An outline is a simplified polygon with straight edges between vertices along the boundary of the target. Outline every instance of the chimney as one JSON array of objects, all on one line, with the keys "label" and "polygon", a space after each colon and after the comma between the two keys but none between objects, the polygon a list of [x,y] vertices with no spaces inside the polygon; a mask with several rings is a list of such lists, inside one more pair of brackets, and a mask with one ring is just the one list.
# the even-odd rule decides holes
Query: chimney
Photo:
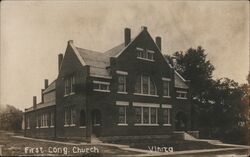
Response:
[{"label": "chimney", "polygon": [[36,109],[37,105],[37,100],[36,96],[33,96],[33,109]]},{"label": "chimney", "polygon": [[145,26],[141,26],[141,30],[147,30],[147,27]]},{"label": "chimney", "polygon": [[125,28],[124,31],[124,41],[125,39],[124,43],[125,41],[125,46],[127,46],[131,41],[131,30],[129,28]]},{"label": "chimney", "polygon": [[45,90],[48,86],[48,82],[49,83],[48,79],[45,79],[44,82],[44,88]]},{"label": "chimney", "polygon": [[45,89],[41,89],[41,102],[44,103],[44,97],[43,93]]},{"label": "chimney", "polygon": [[161,50],[161,37],[157,36],[155,39],[155,42],[159,49]]},{"label": "chimney", "polygon": [[63,59],[63,54],[60,53],[58,56],[58,71],[60,71],[61,64]]},{"label": "chimney", "polygon": [[69,40],[68,43],[69,44],[73,44],[73,40]]}]

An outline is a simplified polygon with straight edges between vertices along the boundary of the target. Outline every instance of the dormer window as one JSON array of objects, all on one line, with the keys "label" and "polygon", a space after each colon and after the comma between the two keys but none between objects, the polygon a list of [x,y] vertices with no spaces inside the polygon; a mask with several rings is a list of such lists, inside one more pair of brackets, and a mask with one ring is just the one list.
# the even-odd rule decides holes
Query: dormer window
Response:
[{"label": "dormer window", "polygon": [[154,61],[154,51],[146,49],[138,48],[139,47],[136,48],[137,54],[137,58],[140,59],[151,61]]},{"label": "dormer window", "polygon": [[65,96],[70,95],[75,93],[75,87],[74,89],[75,82],[75,78],[72,74],[72,76],[65,77],[64,82],[65,91],[64,94]]}]

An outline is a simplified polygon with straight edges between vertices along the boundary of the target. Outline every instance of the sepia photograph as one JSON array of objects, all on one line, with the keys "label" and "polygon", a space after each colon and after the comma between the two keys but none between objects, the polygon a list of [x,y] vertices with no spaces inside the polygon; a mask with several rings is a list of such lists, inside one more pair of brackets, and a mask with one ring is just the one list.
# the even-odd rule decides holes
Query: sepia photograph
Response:
[{"label": "sepia photograph", "polygon": [[250,100],[249,31],[249,1],[245,0],[238,1],[216,0],[211,1],[195,0],[186,1],[178,0],[122,0],[118,1],[112,0],[47,0],[43,1],[33,0],[2,0],[0,4],[0,103],[0,156],[116,156],[123,157],[127,156],[144,157],[148,156],[191,157],[245,157],[250,156]]}]

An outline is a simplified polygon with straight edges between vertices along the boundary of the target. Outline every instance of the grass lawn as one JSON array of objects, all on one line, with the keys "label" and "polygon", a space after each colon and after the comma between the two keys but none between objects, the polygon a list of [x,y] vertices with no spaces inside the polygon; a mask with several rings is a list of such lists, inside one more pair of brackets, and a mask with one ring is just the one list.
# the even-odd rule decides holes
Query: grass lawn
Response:
[{"label": "grass lawn", "polygon": [[[41,156],[56,155],[63,156],[61,155],[70,156],[110,156],[119,154],[124,155],[129,155],[138,154],[137,152],[129,151],[122,150],[116,147],[109,146],[93,145],[75,145],[56,144],[49,142],[43,142],[25,139],[22,139],[9,136],[0,136],[0,145],[3,145],[3,156],[15,156],[20,155],[29,156]],[[88,151],[85,149],[89,149]]]}]

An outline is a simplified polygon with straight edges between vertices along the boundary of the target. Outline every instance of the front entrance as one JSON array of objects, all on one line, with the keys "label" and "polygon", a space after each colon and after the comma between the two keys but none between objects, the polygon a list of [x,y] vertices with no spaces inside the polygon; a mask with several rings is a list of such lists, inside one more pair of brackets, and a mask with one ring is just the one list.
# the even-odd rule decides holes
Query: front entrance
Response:
[{"label": "front entrance", "polygon": [[179,113],[178,111],[175,117],[175,130],[178,131],[186,131],[187,129],[187,117],[185,113],[180,111]]},{"label": "front entrance", "polygon": [[100,135],[101,127],[101,112],[98,110],[96,109],[91,112],[92,124],[92,133],[94,136],[98,136]]}]

